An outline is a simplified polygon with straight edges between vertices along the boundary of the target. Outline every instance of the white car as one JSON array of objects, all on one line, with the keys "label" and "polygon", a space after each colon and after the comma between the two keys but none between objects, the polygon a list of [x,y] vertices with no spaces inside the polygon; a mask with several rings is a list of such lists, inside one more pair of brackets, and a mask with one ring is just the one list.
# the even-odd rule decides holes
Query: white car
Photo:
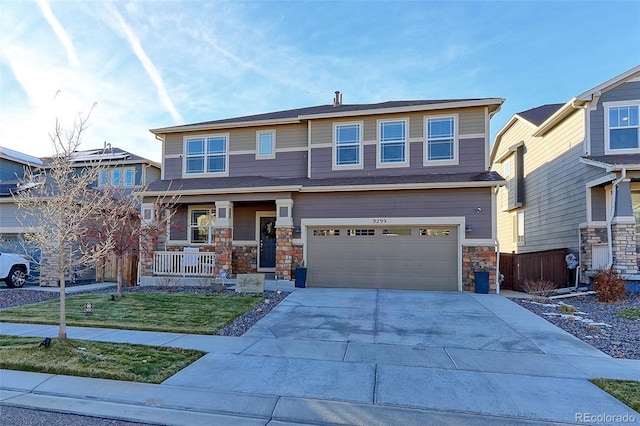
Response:
[{"label": "white car", "polygon": [[29,261],[20,255],[12,253],[0,253],[0,280],[5,281],[8,288],[19,288],[24,285],[30,273]]}]

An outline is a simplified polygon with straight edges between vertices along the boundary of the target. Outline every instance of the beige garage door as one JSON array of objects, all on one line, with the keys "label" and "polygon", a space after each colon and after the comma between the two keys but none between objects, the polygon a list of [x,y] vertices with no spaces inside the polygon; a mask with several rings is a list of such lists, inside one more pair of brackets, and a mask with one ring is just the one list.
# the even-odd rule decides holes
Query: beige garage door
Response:
[{"label": "beige garage door", "polygon": [[458,247],[457,226],[411,226],[401,227],[326,226],[307,228],[307,265],[308,269],[307,286],[314,287],[341,287],[403,289],[438,290],[458,291]]}]

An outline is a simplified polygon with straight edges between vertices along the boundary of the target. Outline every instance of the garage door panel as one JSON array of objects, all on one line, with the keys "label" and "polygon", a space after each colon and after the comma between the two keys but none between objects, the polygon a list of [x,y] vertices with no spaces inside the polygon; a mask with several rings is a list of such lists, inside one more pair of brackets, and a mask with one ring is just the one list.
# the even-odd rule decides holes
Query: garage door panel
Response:
[{"label": "garage door panel", "polygon": [[[309,228],[307,236],[308,285],[326,287],[352,287],[439,290],[457,290],[458,278],[458,243],[456,226],[434,227],[425,226],[400,228],[397,235],[384,235],[397,231],[392,229],[378,228],[363,228],[356,231],[357,227],[336,227],[329,231],[321,228]],[[354,235],[357,231],[362,234]]]}]

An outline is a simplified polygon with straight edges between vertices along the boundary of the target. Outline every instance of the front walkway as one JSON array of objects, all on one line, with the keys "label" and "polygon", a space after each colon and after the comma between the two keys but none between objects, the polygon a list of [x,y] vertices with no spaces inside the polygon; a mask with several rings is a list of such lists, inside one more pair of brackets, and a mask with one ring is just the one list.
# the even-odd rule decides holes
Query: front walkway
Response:
[{"label": "front walkway", "polygon": [[[421,424],[578,424],[589,415],[630,416],[640,422],[640,415],[587,381],[592,377],[601,377],[640,380],[640,361],[613,359],[502,296],[460,293],[298,288],[241,338],[107,330],[68,327],[68,337],[193,348],[208,351],[207,355],[159,385],[153,385],[2,370],[0,397],[4,403],[166,424],[367,424]],[[2,334],[53,336],[58,327],[1,323]]]}]

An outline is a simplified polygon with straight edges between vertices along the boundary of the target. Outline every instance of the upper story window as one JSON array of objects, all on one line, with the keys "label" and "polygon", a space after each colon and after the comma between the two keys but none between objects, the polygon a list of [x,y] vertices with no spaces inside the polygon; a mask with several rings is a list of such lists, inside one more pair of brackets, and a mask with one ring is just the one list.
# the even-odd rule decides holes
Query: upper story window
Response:
[{"label": "upper story window", "polygon": [[130,187],[135,185],[135,168],[113,168],[100,171],[98,178],[98,186]]},{"label": "upper story window", "polygon": [[362,135],[361,131],[362,127],[362,123],[343,123],[334,125],[334,166],[342,168],[362,168]]},{"label": "upper story window", "polygon": [[274,129],[269,131],[260,131],[256,132],[256,159],[271,159],[275,158],[275,133]]},{"label": "upper story window", "polygon": [[227,174],[228,153],[227,149],[228,143],[228,135],[210,135],[212,136],[188,138],[185,139],[185,159],[186,165],[185,169],[187,174]]},{"label": "upper story window", "polygon": [[457,152],[458,150],[456,116],[447,116],[445,117],[428,117],[425,121],[425,141],[426,145],[425,150],[425,164],[444,165],[453,164],[457,164]]},{"label": "upper story window", "polygon": [[635,103],[631,104],[623,102],[614,102],[610,103],[605,103],[606,116],[605,135],[605,153],[617,153],[638,152],[640,149],[640,136],[639,117],[640,103]]},{"label": "upper story window", "polygon": [[407,119],[401,119],[403,120],[383,121],[378,121],[378,152],[377,165],[383,167],[408,165],[407,144]]},{"label": "upper story window", "polygon": [[189,242],[197,244],[214,244],[214,234],[216,218],[215,207],[198,207],[189,209]]}]

